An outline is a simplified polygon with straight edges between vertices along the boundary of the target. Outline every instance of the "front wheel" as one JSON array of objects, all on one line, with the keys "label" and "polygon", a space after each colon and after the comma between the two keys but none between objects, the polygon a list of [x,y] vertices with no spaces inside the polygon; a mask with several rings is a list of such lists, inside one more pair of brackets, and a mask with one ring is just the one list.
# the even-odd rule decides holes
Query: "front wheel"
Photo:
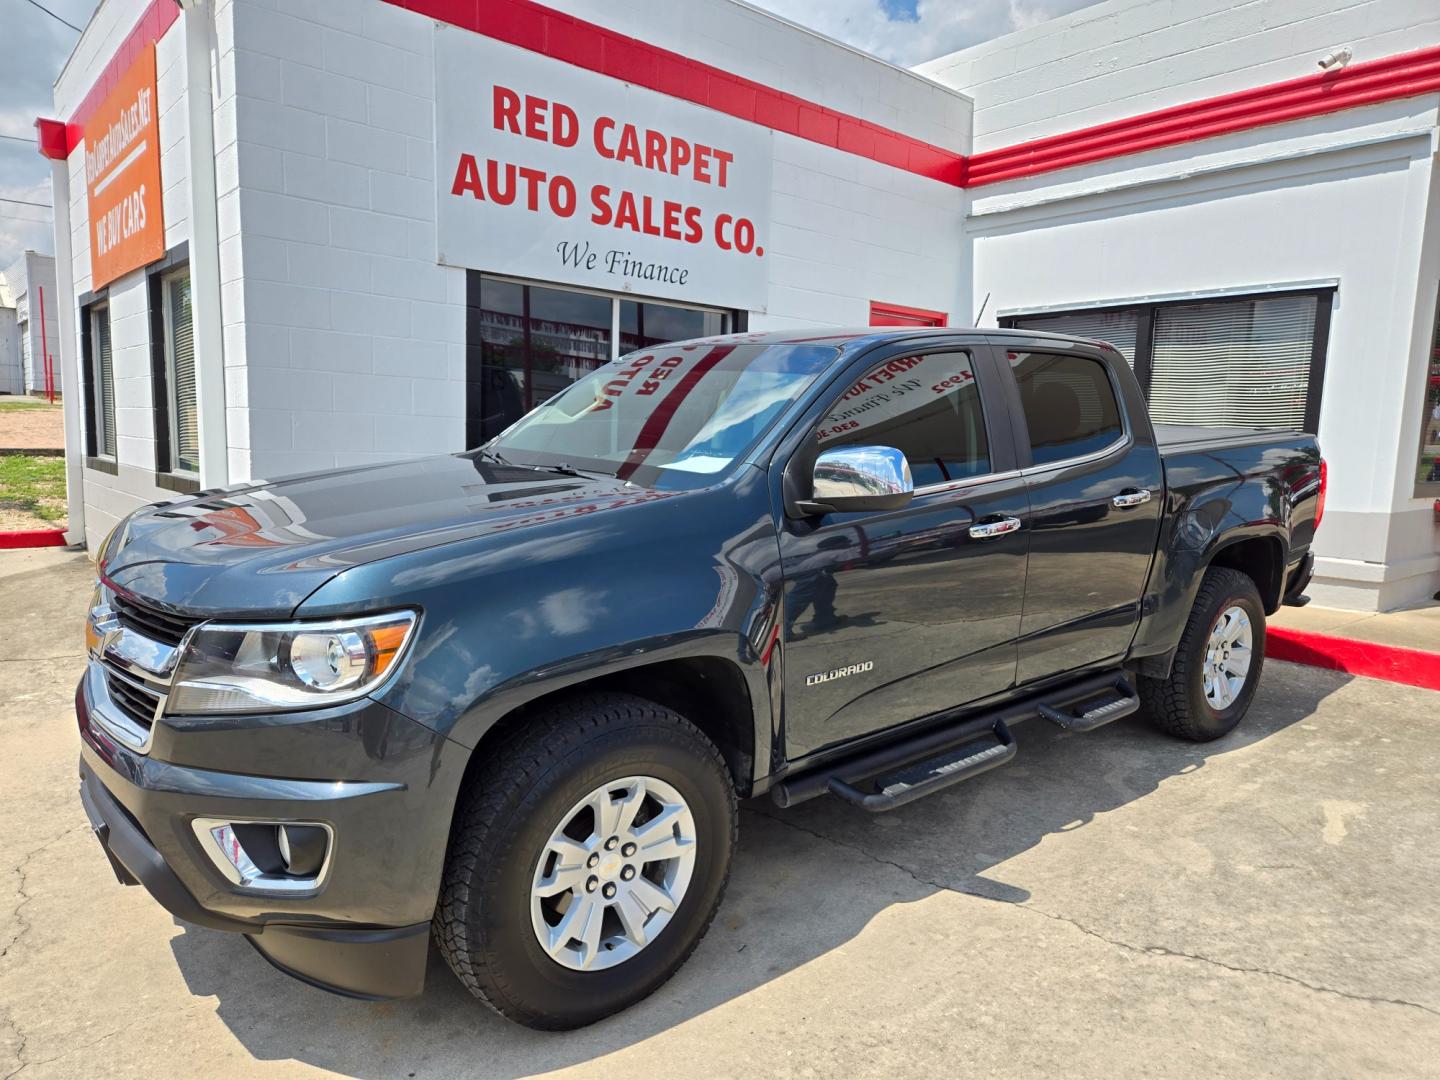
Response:
[{"label": "front wheel", "polygon": [[717,748],[681,716],[653,703],[626,695],[607,693],[573,699],[534,717],[476,771],[458,813],[435,919],[437,942],[448,963],[467,988],[501,1014],[534,1028],[560,1029],[583,1026],[620,1010],[652,993],[684,963],[714,918],[727,878],[738,826],[733,783]]},{"label": "front wheel", "polygon": [[1227,734],[1241,721],[1250,706],[1263,666],[1265,647],[1265,614],[1257,587],[1251,577],[1231,568],[1213,567],[1206,571],[1167,678],[1159,679],[1141,678],[1138,691],[1154,724],[1170,734],[1193,741],[1209,741]]}]

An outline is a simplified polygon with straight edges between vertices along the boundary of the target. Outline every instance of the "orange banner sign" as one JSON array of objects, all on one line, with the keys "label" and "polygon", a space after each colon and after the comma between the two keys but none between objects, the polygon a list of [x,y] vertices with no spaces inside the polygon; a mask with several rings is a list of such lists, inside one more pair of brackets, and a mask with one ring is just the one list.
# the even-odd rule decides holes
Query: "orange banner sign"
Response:
[{"label": "orange banner sign", "polygon": [[164,256],[164,234],[156,94],[155,46],[147,45],[85,125],[86,173],[91,249],[92,291],[128,272]]}]

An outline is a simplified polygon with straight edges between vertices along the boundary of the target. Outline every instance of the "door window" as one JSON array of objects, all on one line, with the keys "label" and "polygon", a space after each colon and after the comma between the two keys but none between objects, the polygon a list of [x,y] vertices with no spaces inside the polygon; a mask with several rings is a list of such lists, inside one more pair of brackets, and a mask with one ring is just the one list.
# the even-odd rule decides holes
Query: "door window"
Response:
[{"label": "door window", "polygon": [[991,469],[988,444],[972,361],[970,354],[958,351],[892,358],[868,371],[839,400],[816,431],[821,449],[852,445],[876,445],[894,447],[906,455],[916,488],[987,474]]},{"label": "door window", "polygon": [[1028,429],[1034,465],[1042,465],[1092,453],[1115,443],[1123,433],[1118,403],[1106,368],[1099,360],[1084,356],[1026,352],[1007,354],[1019,386],[1021,402]]}]

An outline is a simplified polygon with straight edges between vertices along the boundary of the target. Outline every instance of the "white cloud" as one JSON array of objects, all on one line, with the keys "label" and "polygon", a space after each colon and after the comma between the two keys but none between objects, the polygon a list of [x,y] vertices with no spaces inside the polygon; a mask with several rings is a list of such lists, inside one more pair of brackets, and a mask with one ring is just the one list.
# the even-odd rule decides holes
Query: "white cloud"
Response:
[{"label": "white cloud", "polygon": [[918,0],[915,6],[916,19],[888,17],[880,0],[750,0],[760,7],[889,61],[907,67],[1085,7],[1097,0],[973,0],[963,4],[954,0]]},{"label": "white cloud", "polygon": [[[29,204],[40,203],[49,204],[51,200],[50,182],[46,179],[29,185],[0,183],[0,270],[7,268],[25,249],[32,249],[45,253],[54,253],[52,210]],[[41,174],[49,172],[42,159]]]}]

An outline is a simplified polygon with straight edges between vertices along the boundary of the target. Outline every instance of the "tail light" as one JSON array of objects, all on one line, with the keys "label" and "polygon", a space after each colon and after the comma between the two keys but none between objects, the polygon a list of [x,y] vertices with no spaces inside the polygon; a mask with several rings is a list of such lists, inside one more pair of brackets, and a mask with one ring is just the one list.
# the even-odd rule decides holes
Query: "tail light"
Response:
[{"label": "tail light", "polygon": [[1314,528],[1318,530],[1324,514],[1328,481],[1328,469],[1326,461],[1322,458],[1319,464],[1319,488],[1316,505]]}]

